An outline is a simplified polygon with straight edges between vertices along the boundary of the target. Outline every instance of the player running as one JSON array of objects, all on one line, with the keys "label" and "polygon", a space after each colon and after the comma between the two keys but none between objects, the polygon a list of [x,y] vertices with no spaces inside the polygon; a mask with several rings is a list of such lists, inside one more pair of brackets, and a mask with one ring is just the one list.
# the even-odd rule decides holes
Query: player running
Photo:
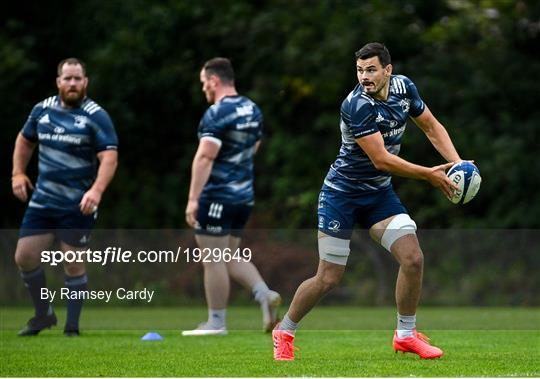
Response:
[{"label": "player running", "polygon": [[[416,331],[416,312],[421,292],[423,268],[423,255],[415,233],[416,225],[392,188],[391,179],[392,174],[428,181],[447,196],[452,194],[455,187],[445,174],[445,170],[461,160],[446,130],[436,119],[421,99],[413,82],[405,76],[393,75],[390,55],[385,46],[379,43],[369,43],[356,52],[357,75],[359,83],[342,103],[340,127],[342,135],[342,146],[325,179],[319,196],[318,211],[318,245],[320,260],[316,275],[302,283],[297,290],[287,313],[273,332],[274,360],[294,360],[294,336],[300,322],[322,297],[338,284],[344,272],[350,250],[349,245],[354,224],[358,223],[369,230],[371,237],[391,253],[400,265],[396,283],[397,325],[393,339],[393,346],[396,351],[411,352],[427,359],[442,357],[442,350],[429,344],[427,337]],[[398,157],[402,138],[409,116],[425,134],[436,149],[449,163],[429,168],[411,163]]]},{"label": "player running", "polygon": [[[239,247],[242,231],[248,219],[254,204],[253,176],[253,158],[261,142],[263,118],[261,111],[253,101],[237,93],[234,82],[234,72],[231,62],[225,58],[214,58],[205,63],[200,73],[202,88],[208,102],[212,104],[205,113],[200,123],[198,132],[199,140],[198,149],[193,160],[191,181],[188,202],[186,210],[186,222],[195,229],[197,243],[201,249],[208,248],[213,251],[224,252],[227,248],[234,252]],[[263,313],[263,330],[270,332],[277,322],[277,308],[281,301],[280,294],[269,289],[253,263],[234,259],[225,259],[225,255],[217,258],[213,255],[211,262],[203,262],[205,291],[208,308],[208,320],[195,329],[181,332],[185,336],[218,335],[227,334],[226,323],[226,310],[230,289],[229,276],[252,291],[255,299],[260,305]]]},{"label": "player running", "polygon": [[[20,336],[36,335],[43,329],[56,325],[57,319],[52,306],[47,298],[42,297],[41,288],[47,288],[45,274],[40,264],[40,252],[49,249],[56,239],[60,242],[60,250],[86,250],[91,230],[96,222],[98,208],[103,194],[113,177],[117,166],[117,138],[112,121],[104,109],[86,96],[88,80],[84,63],[73,57],[59,62],[56,82],[59,94],[46,99],[35,106],[16,140],[13,158],[12,185],[13,193],[20,201],[27,202],[29,191],[34,189],[31,181],[26,174],[26,169],[35,148],[39,143],[39,174],[36,186],[23,219],[15,254],[15,261],[21,272],[21,276],[33,300],[35,314],[20,332]],[[88,281],[84,262],[65,262],[65,286],[71,291],[86,291]],[[67,316],[64,332],[65,336],[79,336],[79,321],[83,299],[67,299]]]}]

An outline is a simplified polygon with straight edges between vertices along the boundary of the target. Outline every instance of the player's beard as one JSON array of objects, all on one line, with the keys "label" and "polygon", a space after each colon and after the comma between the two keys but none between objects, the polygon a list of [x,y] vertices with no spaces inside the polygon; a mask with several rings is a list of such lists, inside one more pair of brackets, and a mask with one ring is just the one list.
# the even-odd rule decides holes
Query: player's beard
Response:
[{"label": "player's beard", "polygon": [[368,83],[372,84],[372,85],[369,90],[364,87],[364,91],[371,96],[374,97],[380,93],[385,88],[387,81],[383,80],[382,79],[379,83],[372,81]]},{"label": "player's beard", "polygon": [[79,91],[77,90],[60,90],[60,95],[62,102],[68,106],[73,107],[79,106],[86,95],[86,89],[84,88]]}]

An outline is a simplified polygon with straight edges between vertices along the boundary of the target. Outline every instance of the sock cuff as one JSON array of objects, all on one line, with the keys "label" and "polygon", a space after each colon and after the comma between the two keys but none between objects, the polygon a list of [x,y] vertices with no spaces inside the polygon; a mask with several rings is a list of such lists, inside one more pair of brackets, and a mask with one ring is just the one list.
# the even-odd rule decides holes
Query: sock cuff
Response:
[{"label": "sock cuff", "polygon": [[88,280],[86,273],[78,276],[65,276],[65,285],[70,286],[76,286],[80,285],[87,284]]},{"label": "sock cuff", "polygon": [[220,328],[224,328],[226,324],[226,308],[222,309],[208,309],[209,312],[208,316],[208,320],[207,324],[213,328],[219,329]]},{"label": "sock cuff", "polygon": [[20,271],[20,274],[23,279],[30,279],[43,273],[44,269],[40,266],[39,265],[36,269],[28,271]]},{"label": "sock cuff", "polygon": [[255,283],[252,288],[252,293],[254,294],[258,291],[268,291],[269,289],[267,285],[264,281],[260,281],[260,282]]},{"label": "sock cuff", "polygon": [[402,315],[398,313],[397,316],[397,318],[406,322],[411,322],[416,320],[416,314],[414,315]]},{"label": "sock cuff", "polygon": [[287,312],[287,314],[285,314],[282,320],[279,325],[279,329],[288,331],[294,335],[295,332],[299,325],[299,321],[298,323],[293,322],[289,317]]}]

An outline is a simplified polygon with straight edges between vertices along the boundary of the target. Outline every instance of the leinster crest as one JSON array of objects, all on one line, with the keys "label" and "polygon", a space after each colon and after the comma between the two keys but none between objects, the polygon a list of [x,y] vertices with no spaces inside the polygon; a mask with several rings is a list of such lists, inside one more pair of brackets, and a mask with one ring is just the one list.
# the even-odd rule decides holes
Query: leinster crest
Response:
[{"label": "leinster crest", "polygon": [[84,129],[87,124],[89,120],[88,119],[86,116],[76,115],[75,118],[74,122],[74,126],[80,129]]},{"label": "leinster crest", "polygon": [[399,104],[401,107],[403,112],[408,113],[410,108],[410,99],[402,99],[399,103]]}]

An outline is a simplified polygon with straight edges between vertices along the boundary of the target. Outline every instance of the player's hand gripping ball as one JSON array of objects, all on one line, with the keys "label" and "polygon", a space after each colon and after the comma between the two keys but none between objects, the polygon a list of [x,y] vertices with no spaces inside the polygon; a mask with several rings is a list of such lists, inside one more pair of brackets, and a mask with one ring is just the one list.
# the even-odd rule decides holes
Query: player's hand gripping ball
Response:
[{"label": "player's hand gripping ball", "polygon": [[465,204],[472,200],[475,197],[479,190],[480,186],[482,180],[478,169],[471,161],[462,161],[455,164],[448,170],[447,175],[450,179],[459,189],[459,190],[454,191],[454,195],[448,200],[455,204]]}]

